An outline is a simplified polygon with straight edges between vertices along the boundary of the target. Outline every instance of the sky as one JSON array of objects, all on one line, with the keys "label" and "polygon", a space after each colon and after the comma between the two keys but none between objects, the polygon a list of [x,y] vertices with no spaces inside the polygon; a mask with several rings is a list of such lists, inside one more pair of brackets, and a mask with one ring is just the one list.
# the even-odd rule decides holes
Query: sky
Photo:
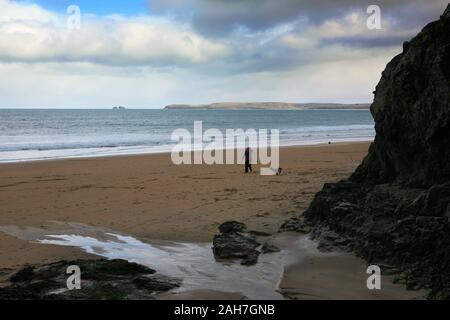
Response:
[{"label": "sky", "polygon": [[[359,103],[372,101],[374,89],[387,62],[401,52],[402,43],[416,35],[427,23],[439,18],[446,6],[448,0],[323,0],[126,0],[121,1],[65,0],[0,0],[0,108],[109,108],[120,105],[132,108],[161,108],[169,104],[195,104],[230,101],[237,102],[253,102],[274,101],[306,103],[315,102]],[[369,29],[366,22],[374,14],[366,11],[370,4],[380,7],[380,29]],[[74,4],[80,9],[80,15],[67,9]]]}]

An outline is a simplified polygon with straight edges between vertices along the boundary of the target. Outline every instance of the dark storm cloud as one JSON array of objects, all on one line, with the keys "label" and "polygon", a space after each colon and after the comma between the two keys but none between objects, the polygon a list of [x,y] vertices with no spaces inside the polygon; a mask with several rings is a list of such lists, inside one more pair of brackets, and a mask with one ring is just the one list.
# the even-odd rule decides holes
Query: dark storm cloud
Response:
[{"label": "dark storm cloud", "polygon": [[314,0],[157,0],[153,0],[154,7],[160,10],[183,8],[183,11],[190,9],[193,13],[192,22],[194,27],[204,34],[211,36],[225,36],[237,28],[245,28],[251,31],[265,30],[278,24],[292,21],[300,17],[307,17],[311,24],[319,24],[328,19],[346,15],[352,10],[366,11],[367,7],[372,4],[380,6],[383,14],[396,20],[399,27],[419,27],[432,20],[438,18],[447,4],[448,0],[395,0],[326,0],[322,1]]}]

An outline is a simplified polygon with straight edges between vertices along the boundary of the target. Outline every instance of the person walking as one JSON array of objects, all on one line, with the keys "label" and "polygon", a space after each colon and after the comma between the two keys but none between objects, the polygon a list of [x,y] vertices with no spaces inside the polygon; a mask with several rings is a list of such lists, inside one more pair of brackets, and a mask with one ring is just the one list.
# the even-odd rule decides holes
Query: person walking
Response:
[{"label": "person walking", "polygon": [[245,173],[252,172],[251,159],[251,149],[250,147],[246,147],[244,155],[245,159]]}]

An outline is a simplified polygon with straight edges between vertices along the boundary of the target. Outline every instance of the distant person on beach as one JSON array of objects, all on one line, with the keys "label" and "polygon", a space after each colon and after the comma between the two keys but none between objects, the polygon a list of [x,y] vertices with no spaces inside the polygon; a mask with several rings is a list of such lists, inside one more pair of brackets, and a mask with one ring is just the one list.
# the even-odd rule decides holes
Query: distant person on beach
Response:
[{"label": "distant person on beach", "polygon": [[250,147],[246,147],[244,155],[245,159],[245,173],[252,172],[251,159],[251,149]]}]

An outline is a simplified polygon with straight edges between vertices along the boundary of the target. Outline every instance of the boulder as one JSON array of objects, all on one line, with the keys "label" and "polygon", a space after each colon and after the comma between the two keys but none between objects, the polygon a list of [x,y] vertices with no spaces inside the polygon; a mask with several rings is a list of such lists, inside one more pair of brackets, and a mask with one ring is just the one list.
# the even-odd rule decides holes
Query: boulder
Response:
[{"label": "boulder", "polygon": [[215,235],[213,239],[213,248],[212,248],[214,255],[217,260],[232,260],[241,259],[241,264],[246,265],[252,265],[257,263],[258,257],[261,252],[260,249],[265,253],[277,252],[277,248],[264,241],[271,235],[260,231],[248,230],[245,224],[235,221],[228,221],[221,224],[218,228],[219,234]]}]

